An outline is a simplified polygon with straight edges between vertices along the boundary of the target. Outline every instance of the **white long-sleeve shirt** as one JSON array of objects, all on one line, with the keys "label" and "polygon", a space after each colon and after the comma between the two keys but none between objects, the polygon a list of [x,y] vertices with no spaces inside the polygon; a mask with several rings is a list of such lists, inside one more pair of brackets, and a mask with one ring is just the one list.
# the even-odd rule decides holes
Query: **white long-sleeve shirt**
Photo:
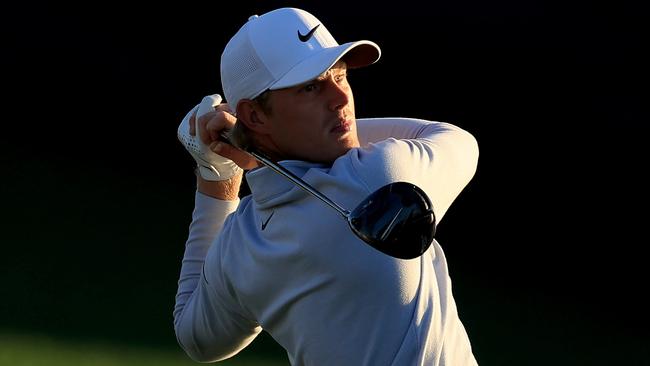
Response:
[{"label": "white long-sleeve shirt", "polygon": [[[458,316],[443,250],[435,240],[427,252],[419,258],[408,260],[396,259],[379,252],[356,237],[339,214],[268,168],[258,168],[246,174],[252,194],[239,201],[220,201],[198,193],[181,271],[174,315],[175,329],[179,343],[192,358],[198,361],[214,361],[230,357],[245,347],[264,329],[286,350],[292,365],[476,365],[466,332]],[[395,181],[411,182],[423,189],[430,198],[438,222],[475,173],[478,156],[477,142],[469,133],[451,124],[411,119],[386,118],[357,120],[362,147],[353,149],[329,166],[297,161],[282,161],[282,165],[345,208],[351,209],[376,189]]]}]

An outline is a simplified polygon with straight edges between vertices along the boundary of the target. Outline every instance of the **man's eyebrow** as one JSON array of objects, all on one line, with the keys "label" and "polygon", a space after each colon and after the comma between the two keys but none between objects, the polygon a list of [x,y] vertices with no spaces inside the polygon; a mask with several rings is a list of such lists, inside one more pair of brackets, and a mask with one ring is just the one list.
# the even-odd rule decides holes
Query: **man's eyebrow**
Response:
[{"label": "man's eyebrow", "polygon": [[348,73],[346,68],[331,68],[326,71],[320,75],[313,79],[300,84],[294,87],[301,88],[311,83],[316,82],[321,82],[326,79],[329,75],[333,73],[336,75],[344,74]]},{"label": "man's eyebrow", "polygon": [[333,74],[338,75],[346,73],[348,71],[344,68],[330,68],[322,74],[318,76],[318,77],[313,80],[317,81],[321,81],[328,77],[329,75]]},{"label": "man's eyebrow", "polygon": [[331,72],[331,70],[329,70],[315,78],[314,81],[322,81],[326,79]]}]

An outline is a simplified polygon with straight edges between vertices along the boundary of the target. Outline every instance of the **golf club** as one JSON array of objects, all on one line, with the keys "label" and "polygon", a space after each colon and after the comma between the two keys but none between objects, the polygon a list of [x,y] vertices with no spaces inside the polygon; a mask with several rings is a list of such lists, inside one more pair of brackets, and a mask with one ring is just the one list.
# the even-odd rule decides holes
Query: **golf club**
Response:
[{"label": "golf club", "polygon": [[[262,153],[253,149],[244,150],[270,169],[283,176],[304,190],[322,201],[338,212],[347,222],[353,233],[372,247],[390,256],[402,259],[412,259],[420,256],[428,249],[434,237],[436,220],[429,198],[420,188],[413,184],[405,182],[396,182],[385,185],[371,194],[358,205],[354,210],[350,211],[342,207],[282,166],[272,161]],[[225,131],[219,135],[223,141],[234,146]]]}]

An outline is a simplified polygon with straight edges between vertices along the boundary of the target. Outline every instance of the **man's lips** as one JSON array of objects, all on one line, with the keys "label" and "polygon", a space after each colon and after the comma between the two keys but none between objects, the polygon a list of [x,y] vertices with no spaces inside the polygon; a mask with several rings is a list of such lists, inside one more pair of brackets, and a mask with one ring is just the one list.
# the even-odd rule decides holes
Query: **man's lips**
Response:
[{"label": "man's lips", "polygon": [[330,132],[335,133],[345,133],[350,131],[352,123],[348,120],[340,120],[338,124],[331,129]]}]

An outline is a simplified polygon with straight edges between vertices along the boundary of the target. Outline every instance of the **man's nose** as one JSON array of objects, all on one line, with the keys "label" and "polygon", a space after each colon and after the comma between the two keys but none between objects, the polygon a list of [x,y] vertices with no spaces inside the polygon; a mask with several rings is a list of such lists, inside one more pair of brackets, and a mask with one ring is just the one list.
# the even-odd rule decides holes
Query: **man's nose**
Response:
[{"label": "man's nose", "polygon": [[329,106],[331,110],[338,110],[344,107],[348,104],[350,100],[349,94],[349,86],[345,82],[341,84],[337,83],[333,78],[329,78],[327,81],[328,90]]}]

